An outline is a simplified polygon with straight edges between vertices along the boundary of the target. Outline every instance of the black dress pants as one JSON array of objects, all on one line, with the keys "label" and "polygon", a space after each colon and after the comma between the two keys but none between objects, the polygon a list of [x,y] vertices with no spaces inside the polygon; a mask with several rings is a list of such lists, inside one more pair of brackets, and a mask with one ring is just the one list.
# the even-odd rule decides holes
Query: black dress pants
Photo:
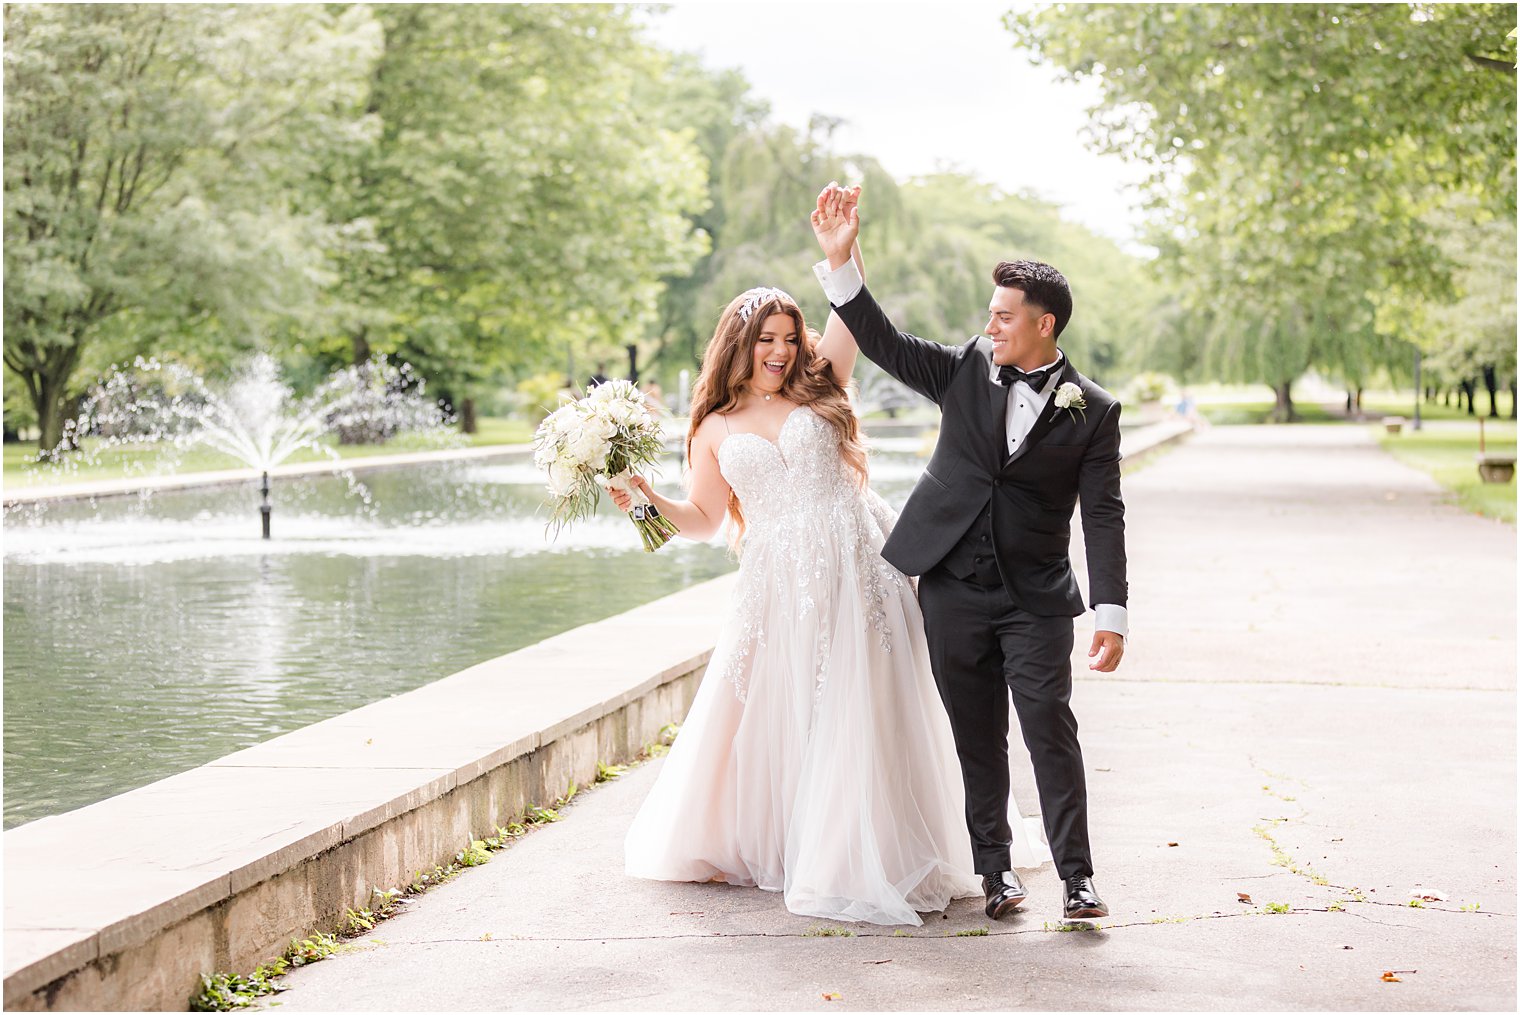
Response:
[{"label": "black dress pants", "polygon": [[1072,617],[1035,616],[1015,606],[1001,580],[986,572],[959,579],[940,565],[921,576],[919,591],[933,673],[950,720],[963,776],[968,824],[976,873],[1010,870],[1008,726],[1010,694],[1033,765],[1047,837],[1060,878],[1093,873],[1088,831],[1085,777],[1075,718],[1069,706],[1072,684],[1070,657],[1074,640]]}]

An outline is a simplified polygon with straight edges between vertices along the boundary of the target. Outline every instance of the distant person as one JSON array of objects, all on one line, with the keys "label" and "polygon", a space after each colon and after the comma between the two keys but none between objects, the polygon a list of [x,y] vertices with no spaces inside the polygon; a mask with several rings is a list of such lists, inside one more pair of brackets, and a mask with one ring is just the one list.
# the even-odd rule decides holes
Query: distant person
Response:
[{"label": "distant person", "polygon": [[607,383],[611,379],[605,374],[606,367],[606,363],[602,361],[596,364],[595,372],[591,376],[587,385],[588,389]]},{"label": "distant person", "polygon": [[1207,420],[1198,412],[1196,399],[1184,388],[1174,408],[1176,415],[1196,428],[1201,429],[1207,427]]},{"label": "distant person", "polygon": [[643,394],[651,412],[657,415],[670,415],[671,411],[664,401],[662,387],[656,382],[651,382],[643,387]]}]

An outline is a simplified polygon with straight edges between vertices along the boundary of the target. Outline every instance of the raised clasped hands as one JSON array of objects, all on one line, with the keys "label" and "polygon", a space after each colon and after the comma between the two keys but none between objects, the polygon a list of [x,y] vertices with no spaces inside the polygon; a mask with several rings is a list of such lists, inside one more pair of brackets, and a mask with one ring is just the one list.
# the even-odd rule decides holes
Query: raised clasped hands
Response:
[{"label": "raised clasped hands", "polygon": [[839,268],[850,258],[852,248],[858,236],[860,225],[858,207],[861,188],[857,186],[848,188],[842,187],[836,182],[832,182],[819,193],[816,207],[810,215],[810,220],[817,239],[832,268]]}]

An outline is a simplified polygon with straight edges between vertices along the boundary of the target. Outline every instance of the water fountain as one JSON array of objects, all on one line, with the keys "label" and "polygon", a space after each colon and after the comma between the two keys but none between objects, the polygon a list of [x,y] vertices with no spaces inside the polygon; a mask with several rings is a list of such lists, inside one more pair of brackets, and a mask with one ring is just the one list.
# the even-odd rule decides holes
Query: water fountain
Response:
[{"label": "water fountain", "polygon": [[224,454],[260,474],[262,539],[270,539],[270,470],[304,447],[341,464],[342,458],[325,438],[335,433],[342,443],[380,443],[406,433],[435,446],[450,442],[450,415],[425,397],[425,384],[406,363],[396,367],[383,357],[336,371],[309,395],[299,398],[281,378],[278,364],[268,355],[258,355],[236,371],[227,385],[215,386],[185,367],[139,357],[130,369],[114,369],[90,390],[77,417],[66,422],[60,450],[47,457],[54,469],[77,470],[83,464],[100,462],[110,450],[154,449],[154,467],[170,471],[191,450],[201,446]]}]

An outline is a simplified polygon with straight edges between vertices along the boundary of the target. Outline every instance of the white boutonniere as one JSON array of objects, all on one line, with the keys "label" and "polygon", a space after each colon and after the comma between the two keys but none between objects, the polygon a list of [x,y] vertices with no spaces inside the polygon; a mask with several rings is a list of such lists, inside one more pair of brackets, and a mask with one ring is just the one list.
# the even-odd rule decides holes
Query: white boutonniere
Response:
[{"label": "white boutonniere", "polygon": [[1085,410],[1087,406],[1079,384],[1072,382],[1067,382],[1060,385],[1054,393],[1054,402],[1058,410],[1063,409],[1067,410],[1074,422],[1078,412],[1082,413],[1082,417],[1085,422]]}]

